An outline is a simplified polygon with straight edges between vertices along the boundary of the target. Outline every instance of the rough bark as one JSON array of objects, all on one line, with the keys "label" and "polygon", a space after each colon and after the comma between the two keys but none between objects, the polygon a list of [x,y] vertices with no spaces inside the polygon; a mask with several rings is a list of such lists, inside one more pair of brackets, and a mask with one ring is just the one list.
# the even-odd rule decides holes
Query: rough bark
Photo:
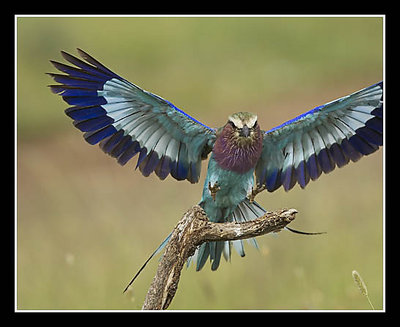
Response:
[{"label": "rough bark", "polygon": [[145,310],[158,310],[167,309],[171,302],[176,292],[180,277],[181,271],[188,258],[193,254],[198,246],[207,241],[225,241],[250,238],[255,237],[273,232],[278,232],[288,224],[295,219],[296,209],[284,209],[273,212],[267,212],[261,217],[254,220],[241,223],[213,223],[208,220],[202,208],[198,206],[194,206],[186,212],[176,226],[166,247],[162,258],[158,265],[157,272],[147,293],[142,309]]}]

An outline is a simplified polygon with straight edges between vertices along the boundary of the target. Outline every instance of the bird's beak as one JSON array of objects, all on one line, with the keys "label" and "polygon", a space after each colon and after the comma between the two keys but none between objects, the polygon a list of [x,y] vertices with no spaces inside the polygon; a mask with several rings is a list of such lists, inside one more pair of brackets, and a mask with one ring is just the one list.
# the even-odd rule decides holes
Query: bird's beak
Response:
[{"label": "bird's beak", "polygon": [[250,134],[250,130],[247,125],[244,125],[242,129],[241,130],[241,135],[245,137],[248,137]]}]

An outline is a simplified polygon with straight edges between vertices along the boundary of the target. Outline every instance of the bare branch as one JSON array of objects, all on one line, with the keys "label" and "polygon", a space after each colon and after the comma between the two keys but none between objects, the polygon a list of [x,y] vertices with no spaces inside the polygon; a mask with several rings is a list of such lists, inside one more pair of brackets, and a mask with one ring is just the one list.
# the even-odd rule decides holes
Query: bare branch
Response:
[{"label": "bare branch", "polygon": [[166,245],[164,254],[158,266],[156,275],[153,280],[145,299],[142,309],[147,310],[154,310],[167,309],[171,302],[176,292],[178,285],[182,268],[189,257],[194,254],[197,247],[203,243],[209,241],[228,241],[255,237],[273,232],[278,232],[288,224],[295,219],[296,209],[284,209],[273,212],[267,212],[261,217],[254,220],[241,223],[213,223],[208,220],[205,213],[202,208],[198,206],[194,206],[185,213],[175,228],[167,245]]}]

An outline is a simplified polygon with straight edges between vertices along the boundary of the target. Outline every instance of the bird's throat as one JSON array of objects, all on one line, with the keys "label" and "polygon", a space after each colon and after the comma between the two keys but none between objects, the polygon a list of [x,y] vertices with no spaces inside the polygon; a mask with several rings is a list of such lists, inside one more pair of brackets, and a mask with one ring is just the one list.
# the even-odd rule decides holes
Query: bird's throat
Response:
[{"label": "bird's throat", "polygon": [[224,169],[234,171],[238,173],[244,173],[254,168],[261,154],[262,148],[262,136],[259,128],[255,129],[253,135],[249,137],[238,137],[230,125],[226,125],[218,136],[214,145],[213,152],[214,157],[219,166]]}]

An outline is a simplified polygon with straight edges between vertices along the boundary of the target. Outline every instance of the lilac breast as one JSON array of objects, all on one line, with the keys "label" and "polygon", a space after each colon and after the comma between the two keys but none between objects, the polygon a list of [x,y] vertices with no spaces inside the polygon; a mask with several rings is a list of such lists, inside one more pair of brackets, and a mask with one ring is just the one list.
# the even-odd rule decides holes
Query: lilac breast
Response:
[{"label": "lilac breast", "polygon": [[213,150],[214,157],[221,168],[239,173],[244,173],[254,168],[261,154],[262,148],[262,137],[259,128],[257,128],[253,136],[247,138],[235,136],[235,132],[231,126],[228,123],[223,129],[217,138]]}]

